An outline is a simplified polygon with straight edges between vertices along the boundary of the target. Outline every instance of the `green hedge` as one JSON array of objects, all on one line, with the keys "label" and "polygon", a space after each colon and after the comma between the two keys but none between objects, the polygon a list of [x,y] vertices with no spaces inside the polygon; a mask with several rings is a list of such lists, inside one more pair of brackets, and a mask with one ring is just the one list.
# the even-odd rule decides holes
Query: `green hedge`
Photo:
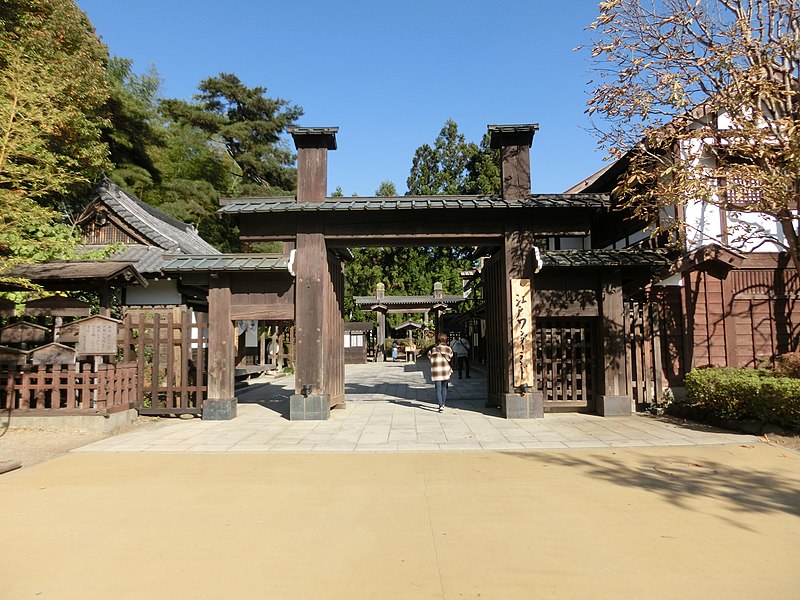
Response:
[{"label": "green hedge", "polygon": [[710,415],[725,419],[742,419],[755,418],[764,422],[792,428],[800,428],[800,380],[786,377],[775,377],[768,373],[738,368],[723,367],[697,368],[685,376],[687,403],[704,408]]}]

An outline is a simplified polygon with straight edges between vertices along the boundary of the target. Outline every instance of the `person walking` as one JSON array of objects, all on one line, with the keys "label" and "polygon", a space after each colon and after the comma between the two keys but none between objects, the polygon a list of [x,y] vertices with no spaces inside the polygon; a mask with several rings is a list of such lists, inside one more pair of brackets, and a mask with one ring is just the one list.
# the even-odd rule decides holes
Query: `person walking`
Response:
[{"label": "person walking", "polygon": [[450,362],[453,356],[453,350],[447,345],[448,337],[446,333],[439,333],[437,338],[438,344],[431,349],[429,353],[429,357],[431,362],[431,378],[434,384],[439,412],[443,412],[446,401],[448,383],[452,372]]},{"label": "person walking", "polygon": [[470,365],[469,354],[471,347],[469,341],[463,336],[452,343],[452,348],[457,358],[457,366],[460,380],[462,377],[462,372],[466,369],[466,378],[470,378]]}]

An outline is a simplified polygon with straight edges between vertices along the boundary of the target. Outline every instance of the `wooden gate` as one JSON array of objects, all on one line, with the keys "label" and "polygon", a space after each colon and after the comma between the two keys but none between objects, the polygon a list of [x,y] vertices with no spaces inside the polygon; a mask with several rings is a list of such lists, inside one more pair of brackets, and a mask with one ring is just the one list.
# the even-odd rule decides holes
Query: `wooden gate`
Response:
[{"label": "wooden gate", "polygon": [[537,387],[543,393],[545,410],[555,410],[561,408],[594,410],[594,388],[597,377],[595,342],[595,324],[593,318],[582,318],[562,319],[537,317],[536,321]]},{"label": "wooden gate", "polygon": [[207,393],[207,369],[208,315],[183,307],[173,308],[127,309],[123,323],[122,353],[124,362],[138,362],[140,398],[137,408],[140,414],[147,415],[178,414],[201,414],[203,402]]},{"label": "wooden gate", "polygon": [[638,408],[643,409],[661,405],[666,402],[665,390],[670,386],[683,386],[684,358],[683,317],[681,307],[680,290],[673,288],[658,288],[636,298],[626,299],[625,312],[627,393],[635,401]]}]

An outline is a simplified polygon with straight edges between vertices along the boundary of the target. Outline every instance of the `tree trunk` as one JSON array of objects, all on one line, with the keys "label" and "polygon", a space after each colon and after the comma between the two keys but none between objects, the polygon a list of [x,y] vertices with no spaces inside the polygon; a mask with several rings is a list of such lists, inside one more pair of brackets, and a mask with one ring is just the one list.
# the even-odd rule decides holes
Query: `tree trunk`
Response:
[{"label": "tree trunk", "polygon": [[786,238],[786,245],[794,266],[797,273],[800,274],[800,236],[796,230],[794,224],[795,216],[788,210],[779,214],[779,221],[783,232]]}]

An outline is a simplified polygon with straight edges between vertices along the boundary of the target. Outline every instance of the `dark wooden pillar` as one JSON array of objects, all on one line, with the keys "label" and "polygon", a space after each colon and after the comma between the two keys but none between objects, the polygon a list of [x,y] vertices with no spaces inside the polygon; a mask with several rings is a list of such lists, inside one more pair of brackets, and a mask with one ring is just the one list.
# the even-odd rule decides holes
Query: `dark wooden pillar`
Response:
[{"label": "dark wooden pillar", "polygon": [[325,280],[327,276],[327,256],[324,237],[321,233],[305,233],[297,235],[297,253],[295,267],[296,272],[295,303],[297,364],[296,369],[296,393],[322,394],[324,373],[323,346]]},{"label": "dark wooden pillar", "polygon": [[376,352],[375,361],[385,360],[385,348],[386,320],[387,308],[381,303],[385,295],[385,285],[379,282],[376,286],[376,293],[377,305],[373,307],[377,314],[377,329]]},{"label": "dark wooden pillar", "polygon": [[603,275],[602,286],[600,292],[600,332],[600,376],[602,383],[602,393],[598,395],[596,405],[598,414],[605,416],[629,416],[632,412],[632,398],[627,394],[626,375],[625,369],[626,363],[626,338],[624,326],[624,304],[620,278],[618,273]]},{"label": "dark wooden pillar", "polygon": [[531,186],[530,151],[534,135],[539,128],[538,124],[526,124],[524,125],[492,125],[488,126],[491,148],[500,150],[501,158],[501,184],[503,198],[507,200],[525,200],[531,195]]},{"label": "dark wooden pillar", "polygon": [[112,293],[110,284],[106,283],[99,289],[99,307],[98,314],[102,316],[111,317],[111,297]]},{"label": "dark wooden pillar", "polygon": [[536,371],[535,328],[533,309],[533,290],[532,281],[535,265],[534,251],[535,241],[531,232],[525,231],[513,230],[505,233],[503,256],[505,269],[504,302],[507,317],[504,328],[506,343],[505,393],[501,405],[504,415],[508,418],[543,418],[543,393],[537,390]]},{"label": "dark wooden pillar", "polygon": [[223,274],[210,274],[209,295],[208,390],[207,398],[202,406],[202,419],[207,420],[228,420],[236,417],[237,410],[234,388],[235,331],[231,316],[231,293],[228,276]]},{"label": "dark wooden pillar", "polygon": [[[297,231],[294,270],[296,274],[295,291],[296,354],[295,394],[290,397],[290,420],[323,420],[329,418],[331,402],[343,402],[343,317],[339,300],[339,287],[343,291],[343,283],[337,269],[338,260],[329,259],[321,221],[309,214],[303,218]],[[294,128],[290,129],[298,151],[298,178],[297,201],[317,203],[325,201],[327,190],[327,151],[336,148],[335,134],[338,128]]]}]

